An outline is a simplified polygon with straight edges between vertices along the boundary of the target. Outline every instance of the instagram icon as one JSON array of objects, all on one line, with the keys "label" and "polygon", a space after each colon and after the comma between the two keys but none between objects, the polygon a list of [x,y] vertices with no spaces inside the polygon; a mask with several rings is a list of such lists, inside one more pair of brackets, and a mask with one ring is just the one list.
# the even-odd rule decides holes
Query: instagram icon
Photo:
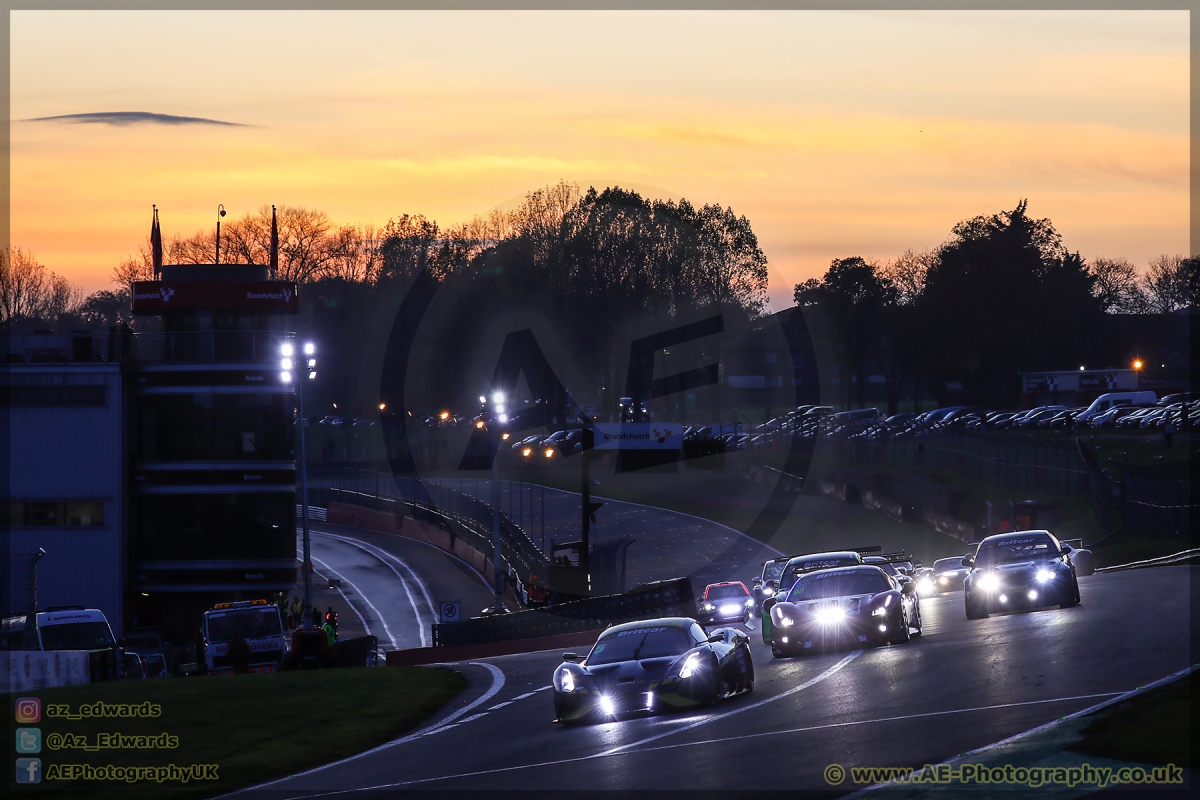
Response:
[{"label": "instagram icon", "polygon": [[41,716],[41,703],[39,698],[33,698],[27,697],[16,699],[15,718],[17,723],[26,724],[31,724],[40,722]]}]

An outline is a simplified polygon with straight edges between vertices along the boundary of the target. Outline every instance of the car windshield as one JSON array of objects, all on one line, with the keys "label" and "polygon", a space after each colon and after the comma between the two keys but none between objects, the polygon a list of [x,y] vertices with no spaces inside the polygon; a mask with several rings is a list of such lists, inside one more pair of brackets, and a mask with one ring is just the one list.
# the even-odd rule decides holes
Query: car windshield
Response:
[{"label": "car windshield", "polygon": [[847,557],[815,558],[806,557],[792,560],[780,579],[780,590],[790,589],[797,579],[796,569],[799,569],[801,573],[823,569],[852,566],[863,563],[861,561]]},{"label": "car windshield", "polygon": [[952,558],[940,559],[934,562],[933,568],[935,572],[944,572],[963,568],[961,557],[954,557]]},{"label": "car windshield", "polygon": [[1057,555],[1051,539],[1048,535],[1041,535],[988,541],[982,543],[973,563],[977,568],[991,566],[999,564],[1051,558]]},{"label": "car windshield", "polygon": [[691,649],[694,645],[684,629],[672,626],[636,628],[614,632],[601,637],[587,658],[587,665],[597,665],[649,658],[679,655]]},{"label": "car windshield", "polygon": [[763,582],[774,580],[778,580],[782,572],[786,562],[770,562],[765,565],[762,578]]},{"label": "car windshield", "polygon": [[239,634],[244,638],[251,638],[277,635],[281,633],[281,626],[278,612],[272,608],[230,612],[208,617],[207,624],[208,642],[224,642],[229,641]]},{"label": "car windshield", "polygon": [[746,593],[740,585],[732,584],[734,585],[715,586],[709,587],[706,596],[709,599],[714,599],[737,598],[744,597]]},{"label": "car windshield", "polygon": [[788,596],[789,602],[871,594],[887,591],[891,587],[885,576],[873,570],[869,571],[837,572],[831,571],[814,573],[800,577],[792,588]]},{"label": "car windshield", "polygon": [[100,621],[45,625],[40,628],[43,649],[48,651],[55,650],[93,650],[114,647],[114,641],[107,623]]}]

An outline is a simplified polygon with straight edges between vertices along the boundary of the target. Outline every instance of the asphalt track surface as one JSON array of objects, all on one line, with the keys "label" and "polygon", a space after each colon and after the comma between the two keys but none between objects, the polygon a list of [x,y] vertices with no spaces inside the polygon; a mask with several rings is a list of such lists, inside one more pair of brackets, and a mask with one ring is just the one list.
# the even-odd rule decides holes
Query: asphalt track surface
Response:
[{"label": "asphalt track surface", "polygon": [[[420,731],[358,756],[263,786],[274,797],[345,796],[415,792],[638,790],[830,790],[823,773],[830,764],[852,767],[920,766],[944,760],[1054,720],[1188,667],[1190,580],[1200,575],[1189,567],[1163,567],[1080,578],[1081,606],[966,620],[961,592],[922,600],[925,635],[899,646],[822,653],[775,661],[755,631],[751,631],[757,682],[753,692],[705,710],[574,727],[555,724],[549,680],[562,655],[555,650],[452,665],[471,679],[464,694]],[[845,793],[860,788],[847,781],[835,788]]]}]

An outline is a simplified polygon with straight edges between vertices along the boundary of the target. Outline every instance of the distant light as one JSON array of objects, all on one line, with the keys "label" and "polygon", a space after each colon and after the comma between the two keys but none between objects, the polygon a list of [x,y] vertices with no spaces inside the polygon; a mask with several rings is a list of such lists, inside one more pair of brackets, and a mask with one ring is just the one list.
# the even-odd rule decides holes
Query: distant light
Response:
[{"label": "distant light", "polygon": [[444,411],[440,413],[439,418],[444,421],[445,419],[446,421],[449,417],[449,413],[448,411]]},{"label": "distant light", "polygon": [[527,457],[531,456],[532,452],[532,448],[528,447],[524,447],[522,452],[523,456]]},{"label": "distant light", "polygon": [[315,368],[316,364],[316,360],[313,358],[308,358],[307,361],[307,365],[311,370],[311,368]]},{"label": "distant light", "polygon": [[284,383],[291,383],[291,374],[288,372],[281,372],[281,381]]},{"label": "distant light", "polygon": [[1081,372],[1085,370],[1085,367],[1081,365],[1079,368]]},{"label": "distant light", "polygon": [[280,349],[282,355],[286,357],[293,355],[294,349],[291,343],[284,343]]},{"label": "distant light", "polygon": [[310,372],[309,373],[309,379],[315,379],[317,374],[315,370]]},{"label": "distant light", "polygon": [[293,365],[291,358],[286,358],[286,357],[281,360],[281,369],[286,370],[291,370]]},{"label": "distant light", "polygon": [[498,413],[503,413],[505,410],[505,406],[500,402],[498,400],[493,409]]},{"label": "distant light", "polygon": [[1133,362],[1133,368],[1136,370],[1140,370],[1143,366],[1143,362],[1139,359]]},{"label": "distant light", "polygon": [[476,429],[480,429],[484,428],[485,424],[484,420],[480,419],[476,421]]},{"label": "distant light", "polygon": [[386,403],[380,402],[382,403],[379,403],[378,407],[381,411],[386,409]]},{"label": "distant light", "polygon": [[336,403],[333,403],[332,405],[334,409],[337,409],[338,407]]},{"label": "distant light", "polygon": [[304,354],[310,356],[315,354],[315,345],[310,342],[304,345]]},{"label": "distant light", "polygon": [[544,452],[544,456],[548,459],[552,457],[554,453],[554,448],[547,448]]},{"label": "distant light", "polygon": [[499,422],[504,423],[508,422],[508,415],[501,413],[498,417]]},{"label": "distant light", "polygon": [[480,396],[478,400],[482,403],[486,403],[487,401],[486,397],[484,396]]},{"label": "distant light", "polygon": [[504,402],[505,398],[503,392],[495,392],[492,397],[493,402],[498,404]]},{"label": "distant light", "polygon": [[508,432],[504,432],[501,437],[503,440],[507,440],[510,438],[510,434]]}]

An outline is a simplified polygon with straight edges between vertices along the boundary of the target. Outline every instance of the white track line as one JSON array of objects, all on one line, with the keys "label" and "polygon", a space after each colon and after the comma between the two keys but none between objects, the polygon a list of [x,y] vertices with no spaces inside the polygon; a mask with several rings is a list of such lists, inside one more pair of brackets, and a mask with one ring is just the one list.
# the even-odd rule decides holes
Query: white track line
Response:
[{"label": "white track line", "polygon": [[530,769],[574,763],[625,754],[632,748],[729,717],[782,699],[819,683],[834,675],[861,654],[857,649],[815,677],[786,691],[751,704],[744,705],[724,713],[710,716],[688,725],[590,755],[529,764],[468,772],[414,780],[302,795],[306,798],[387,789],[405,786]]},{"label": "white track line", "polygon": [[[351,609],[357,616],[361,624],[366,635],[370,635],[369,627],[364,617],[357,607],[353,603],[345,594],[339,586],[336,590]],[[314,574],[320,574],[314,568]]]},{"label": "white track line", "polygon": [[[1170,683],[1181,678],[1198,669],[1200,665],[1194,665],[1146,685],[1130,691],[1111,696],[1106,700],[1050,722],[996,742],[970,751],[940,763],[945,764],[953,764],[1029,737],[1041,732],[1055,727],[1066,721],[1082,717],[1116,704],[1148,690]],[[866,787],[846,796],[847,799],[859,797],[882,788],[895,786],[888,783],[879,783]]]},{"label": "white track line", "polygon": [[352,588],[363,600],[369,606],[381,623],[393,649],[399,649],[397,644],[389,629],[385,620],[378,610],[366,595],[352,582],[334,570],[326,563],[313,556],[311,560],[320,565],[326,570],[339,578]]},{"label": "white track line", "polygon": [[385,561],[390,560],[396,563],[407,572],[420,589],[431,617],[437,619],[437,612],[433,604],[426,584],[416,571],[401,558],[371,543],[352,537],[335,534],[330,532],[320,531],[319,534],[346,542],[366,551]]},{"label": "white track line", "polygon": [[[381,752],[412,740],[457,726],[459,718],[491,699],[502,690],[505,683],[505,677],[502,671],[493,665],[483,662],[469,662],[473,665],[487,669],[491,675],[492,683],[484,694],[471,703],[446,717],[439,722],[430,727],[337,761],[315,767],[293,775],[238,790],[222,797],[233,796],[243,792],[261,789],[300,777],[314,774],[327,769],[349,763],[375,753]],[[306,792],[303,797],[311,796]]]},{"label": "white track line", "polygon": [[[425,622],[409,587],[409,583],[392,564],[378,554],[366,549],[370,546],[352,539],[332,534],[313,531],[315,535],[322,536],[342,542],[358,549],[379,561],[385,566],[392,571],[401,583],[414,614],[417,624],[421,647],[427,647],[427,639],[425,631]],[[430,617],[434,616],[433,607],[423,583],[416,579],[414,574],[414,578],[424,594],[430,613]],[[381,554],[387,552],[380,549]]]},{"label": "white track line", "polygon": [[874,719],[842,722],[782,730],[758,732],[736,736],[682,743],[646,748],[639,752],[651,752],[655,751],[725,743],[781,734],[801,733],[845,727],[909,720],[927,717],[932,717],[1044,704],[1113,697],[1122,693],[1113,692],[1031,701],[1026,701],[944,711],[930,712]]}]

